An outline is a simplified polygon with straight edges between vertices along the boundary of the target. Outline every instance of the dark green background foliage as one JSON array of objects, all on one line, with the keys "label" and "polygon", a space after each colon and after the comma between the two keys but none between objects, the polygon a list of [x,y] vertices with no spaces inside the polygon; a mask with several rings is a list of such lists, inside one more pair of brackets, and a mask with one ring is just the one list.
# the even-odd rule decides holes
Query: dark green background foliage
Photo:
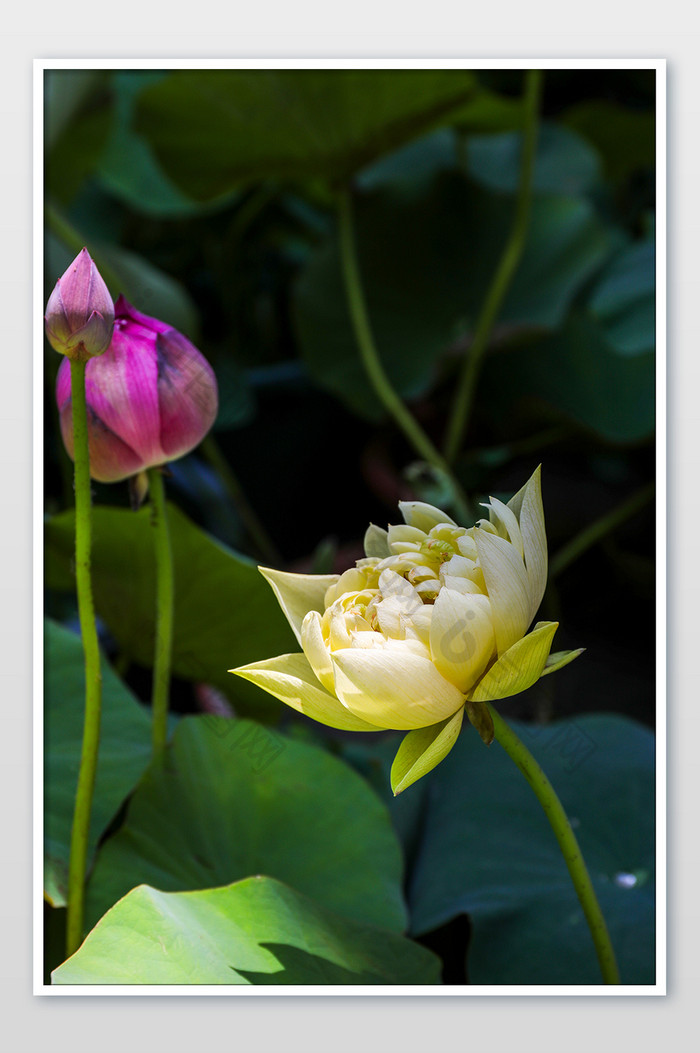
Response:
[{"label": "dark green background foliage", "polygon": [[[116,938],[138,942],[138,928],[182,910],[182,924],[238,925],[243,943],[238,964],[182,956],[180,974],[238,983],[409,983],[594,983],[597,977],[588,938],[546,825],[496,746],[487,751],[469,726],[445,763],[395,801],[387,799],[388,762],[398,743],[391,734],[359,738],[313,726],[225,670],[298,647],[255,563],[306,571],[342,570],[359,557],[366,523],[396,521],[398,498],[450,501],[443,482],[420,463],[373,393],[358,356],[343,286],[336,207],[338,189],[351,188],[361,272],[377,346],[390,379],[436,445],[441,446],[459,371],[470,350],[478,313],[512,226],[519,176],[523,73],[515,70],[61,71],[46,74],[46,294],[79,249],[86,244],[113,294],[176,326],[194,340],[216,369],[222,407],[211,440],[172,467],[168,481],[177,580],[172,725],[185,715],[163,772],[149,765],[148,734],[154,579],[148,509],[130,512],[126,484],[95,485],[95,593],[105,664],[104,762],[91,838],[96,860],[90,884],[91,925],[129,889],[144,884],[174,896],[198,889],[200,898],[169,900],[141,890],[104,919],[91,954]],[[544,79],[531,217],[525,250],[494,327],[455,472],[472,502],[514,493],[541,461],[548,539],[554,570],[539,616],[561,621],[556,648],[586,647],[577,663],[505,704],[581,826],[581,837],[621,959],[623,983],[653,983],[654,515],[654,138],[654,73],[642,70],[549,70]],[[46,346],[47,613],[54,621],[47,637],[47,848],[48,879],[47,969],[58,965],[71,801],[77,767],[82,691],[72,565],[72,468],[60,442],[53,391],[59,358]],[[228,748],[207,712],[224,724],[236,716],[248,747]],[[272,912],[267,939],[278,964],[255,941],[255,926]],[[289,917],[297,916],[302,937],[287,941]],[[96,975],[89,956],[72,976]],[[634,889],[615,883],[618,874],[633,874]],[[170,827],[163,806],[179,799]],[[261,873],[269,884],[244,884]]]}]

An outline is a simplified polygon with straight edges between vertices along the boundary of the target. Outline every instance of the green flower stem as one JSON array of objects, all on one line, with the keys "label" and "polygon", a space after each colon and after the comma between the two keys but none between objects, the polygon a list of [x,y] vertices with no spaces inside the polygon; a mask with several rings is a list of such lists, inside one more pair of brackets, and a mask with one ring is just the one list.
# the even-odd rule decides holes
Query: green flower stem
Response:
[{"label": "green flower stem", "polygon": [[92,537],[91,494],[85,385],[86,362],[71,360],[71,391],[74,449],[75,527],[75,565],[79,618],[84,655],[85,677],[85,706],[82,747],[71,835],[68,881],[66,945],[67,955],[73,954],[81,944],[83,934],[84,897],[89,832],[100,735],[102,685],[99,647],[91,585],[91,541]]},{"label": "green flower stem", "polygon": [[381,403],[397,424],[420,457],[448,479],[454,495],[455,508],[458,518],[465,523],[470,519],[468,503],[459,484],[446,461],[405,405],[391,384],[379,357],[370,324],[358,263],[353,222],[351,192],[343,189],[339,196],[339,232],[343,274],[350,313],[361,360],[374,391]]},{"label": "green flower stem", "polygon": [[652,500],[655,492],[655,484],[651,483],[636,492],[624,502],[588,526],[557,552],[550,562],[549,575],[551,580],[557,576],[588,549],[614,530],[622,523],[633,516]]},{"label": "green flower stem", "polygon": [[562,805],[547,777],[537,762],[515,733],[490,704],[486,703],[493,722],[495,738],[520,770],[537,797],[552,827],[585,915],[594,943],[603,979],[606,984],[619,984],[620,980],[614,952],[605,920],[602,913],[583,857],[575,835]]},{"label": "green flower stem", "polygon": [[445,455],[447,462],[453,463],[460,451],[467,428],[479,372],[494,324],[506,293],[521,259],[525,244],[531,208],[533,174],[538,124],[538,114],[541,91],[541,70],[527,70],[525,80],[523,141],[520,177],[514,221],[511,233],[489,288],[476,324],[474,339],[465,358],[446,434]]},{"label": "green flower stem", "polygon": [[153,676],[152,703],[152,744],[154,757],[163,753],[167,740],[167,724],[172,648],[174,611],[174,581],[172,553],[165,497],[165,489],[162,472],[157,468],[150,468],[148,472],[151,501],[151,524],[154,530],[154,537],[156,561],[156,635]]}]

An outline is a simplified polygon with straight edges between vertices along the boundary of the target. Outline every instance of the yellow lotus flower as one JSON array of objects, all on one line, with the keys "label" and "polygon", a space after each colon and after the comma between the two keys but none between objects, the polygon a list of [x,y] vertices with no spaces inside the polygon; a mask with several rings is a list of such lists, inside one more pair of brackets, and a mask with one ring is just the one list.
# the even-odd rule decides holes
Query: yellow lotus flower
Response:
[{"label": "yellow lotus flower", "polygon": [[320,723],[351,731],[407,730],[392,769],[393,792],[400,792],[442,760],[457,738],[465,710],[488,742],[488,719],[480,703],[510,696],[527,689],[541,676],[569,663],[580,651],[549,655],[557,622],[541,622],[526,634],[543,597],[547,574],[547,550],[539,470],[507,504],[491,497],[488,517],[471,528],[460,527],[442,510],[421,502],[402,502],[399,506],[405,522],[385,530],[371,524],[365,536],[366,557],[341,575],[300,575],[259,567],[273,590],[304,652],[284,655],[231,670]]}]

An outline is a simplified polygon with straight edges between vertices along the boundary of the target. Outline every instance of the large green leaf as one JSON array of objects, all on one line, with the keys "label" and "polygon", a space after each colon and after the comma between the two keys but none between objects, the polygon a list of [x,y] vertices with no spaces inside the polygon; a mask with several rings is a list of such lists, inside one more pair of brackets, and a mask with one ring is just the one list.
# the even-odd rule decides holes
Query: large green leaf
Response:
[{"label": "large green leaf", "polygon": [[[558,194],[575,195],[589,192],[601,179],[601,167],[599,155],[584,138],[564,126],[544,121],[538,131],[536,155],[533,176],[533,188],[535,192],[549,192]],[[470,175],[488,187],[510,193],[516,193],[520,180],[520,169],[522,146],[522,135],[513,132],[500,135],[470,136],[467,148],[467,162]]]},{"label": "large green leaf", "polygon": [[[83,649],[80,637],[55,623],[47,620],[45,633],[44,792],[45,894],[52,906],[64,906],[66,901],[69,847],[82,740],[85,690]],[[102,719],[96,783],[89,835],[88,852],[90,860],[99,838],[148,765],[150,758],[150,721],[147,713],[117,677],[107,662],[102,660]]]},{"label": "large green leaf", "polygon": [[[298,648],[274,595],[252,561],[238,555],[203,532],[172,504],[168,509],[174,564],[175,588],[175,615],[172,669],[177,676],[213,684],[241,703],[254,704],[258,713],[278,712],[278,705],[261,691],[228,674],[227,669]],[[149,506],[135,513],[125,509],[98,507],[93,510],[92,576],[96,609],[126,654],[141,665],[152,666],[155,628],[155,573],[154,540]],[[51,518],[46,527],[46,565],[48,586],[59,589],[74,588],[72,571],[74,516],[70,511]]]},{"label": "large green leaf", "polygon": [[273,176],[292,177],[317,175],[343,180],[369,162],[459,112],[460,120],[468,121],[467,101],[474,104],[476,125],[503,125],[502,107],[485,104],[472,72],[464,70],[301,70],[207,70],[176,71],[139,95],[135,129],[147,138],[169,176],[193,197],[206,200],[220,195],[243,181]]},{"label": "large green leaf", "polygon": [[46,152],[45,159],[45,189],[48,197],[67,205],[93,172],[106,140],[108,124],[107,95],[102,91],[107,77],[105,70],[65,70],[45,70],[44,79],[44,128]]},{"label": "large green leaf", "polygon": [[55,69],[44,71],[44,133],[46,150],[50,151],[88,101],[98,95],[105,82],[106,76],[105,71],[97,69]]},{"label": "large green leaf", "polygon": [[654,349],[655,343],[655,244],[651,238],[628,246],[614,258],[601,275],[589,300],[590,313],[601,323],[608,341],[620,354],[636,354]]},{"label": "large green leaf", "polygon": [[520,347],[492,355],[485,365],[481,383],[482,398],[496,418],[505,416],[513,402],[522,398],[544,400],[566,416],[613,442],[632,442],[646,438],[653,433],[655,420],[655,365],[653,352],[624,355],[618,352],[607,338],[603,329],[587,312],[576,312],[558,332]]},{"label": "large green leaf", "polygon": [[614,181],[624,180],[639,169],[653,169],[655,161],[655,114],[653,109],[631,109],[611,101],[597,99],[576,104],[564,113],[563,120],[597,146],[604,160],[607,176]]},{"label": "large green leaf", "polygon": [[[375,188],[356,196],[355,213],[359,263],[372,328],[379,352],[390,379],[401,395],[410,398],[423,393],[430,384],[438,361],[458,336],[464,336],[473,326],[514,221],[514,197],[486,189],[445,167],[450,163],[444,136],[433,137],[434,158],[422,157],[415,169],[415,180],[404,174],[388,183],[385,170],[365,182]],[[548,195],[535,199],[526,249],[498,318],[506,326],[551,328],[560,325],[575,294],[610,252],[616,240],[583,199]],[[313,254],[295,289],[295,319],[304,357],[316,381],[351,406],[360,415],[376,418],[382,413],[361,365],[347,305],[336,232],[332,232]]]},{"label": "large green leaf", "polygon": [[110,134],[99,164],[100,177],[109,190],[139,212],[155,216],[174,217],[194,215],[202,212],[204,206],[182,192],[160,167],[147,140],[134,132],[132,125],[135,100],[144,88],[167,77],[166,71],[121,70],[112,72],[111,82],[114,99],[114,110]]},{"label": "large green leaf", "polygon": [[[488,748],[468,728],[443,762],[402,797],[417,793],[414,813],[421,816],[412,848],[414,862],[408,885],[412,933],[425,934],[464,912],[471,917],[472,936],[467,963],[471,984],[593,984],[601,982],[592,940],[562,857],[545,814],[520,773],[497,743]],[[574,826],[615,946],[623,985],[654,983],[654,857],[654,736],[634,720],[607,716],[584,716],[541,727],[509,721],[545,770]]]},{"label": "large green leaf", "polygon": [[342,918],[283,884],[268,877],[258,875],[225,887],[192,892],[164,893],[148,886],[139,886],[118,902],[91,932],[78,952],[52,973],[54,984],[231,984],[262,985],[439,984],[440,961],[435,955],[404,937]]},{"label": "large green leaf", "polygon": [[324,750],[286,738],[254,722],[200,716],[181,720],[163,764],[152,765],[132,798],[125,824],[102,848],[89,885],[86,908],[88,925],[93,923],[128,890],[143,882],[167,891],[208,888],[262,872],[286,882],[326,907],[356,920],[398,931],[405,929],[406,918],[401,891],[402,855],[385,806],[359,775]]}]

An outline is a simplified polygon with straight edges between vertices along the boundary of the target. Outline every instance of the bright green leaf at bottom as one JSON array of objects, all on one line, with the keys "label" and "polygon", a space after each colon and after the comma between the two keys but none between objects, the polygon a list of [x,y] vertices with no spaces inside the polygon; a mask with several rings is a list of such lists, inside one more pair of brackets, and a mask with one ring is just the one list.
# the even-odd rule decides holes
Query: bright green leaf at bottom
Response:
[{"label": "bright green leaf at bottom", "polygon": [[259,875],[222,888],[167,894],[145,885],[132,890],[101,920],[78,951],[52,974],[54,984],[203,984],[270,985],[313,984],[439,984],[440,961],[435,955],[405,938],[338,917],[280,882]]},{"label": "bright green leaf at bottom", "polygon": [[385,806],[357,773],[324,750],[289,739],[254,722],[202,716],[184,718],[177,727],[163,764],[153,763],[132,798],[124,825],[101,849],[87,890],[86,923],[89,927],[132,888],[145,883],[167,891],[183,891],[223,885],[260,872],[285,882],[329,909],[357,920],[402,932],[406,927],[400,848]]}]

